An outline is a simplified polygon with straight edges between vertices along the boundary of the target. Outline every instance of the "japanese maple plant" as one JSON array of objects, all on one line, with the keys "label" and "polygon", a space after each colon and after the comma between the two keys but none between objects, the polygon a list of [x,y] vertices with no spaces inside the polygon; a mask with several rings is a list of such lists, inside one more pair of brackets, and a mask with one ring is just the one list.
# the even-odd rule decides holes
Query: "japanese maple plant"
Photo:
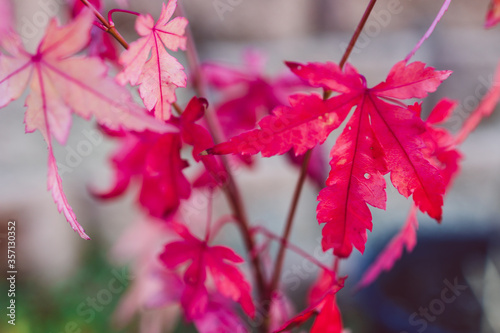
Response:
[{"label": "japanese maple plant", "polygon": [[[185,321],[192,322],[199,332],[286,332],[313,319],[311,332],[344,332],[341,311],[336,304],[336,294],[341,292],[347,277],[340,274],[339,263],[350,256],[354,248],[362,253],[373,225],[370,208],[386,208],[386,178],[406,198],[411,197],[412,205],[406,222],[357,283],[366,287],[384,270],[389,270],[401,256],[404,248],[411,252],[416,243],[417,211],[421,212],[441,223],[443,198],[459,171],[462,157],[458,147],[483,118],[491,114],[500,96],[500,76],[496,75],[494,84],[476,109],[455,134],[442,127],[457,105],[456,101],[444,98],[435,105],[425,121],[421,116],[422,101],[452,74],[411,59],[444,15],[452,0],[446,0],[428,30],[408,56],[393,65],[384,81],[368,88],[366,78],[347,60],[376,2],[370,0],[340,62],[293,63],[293,53],[285,63],[290,72],[271,81],[263,76],[261,59],[254,53],[248,52],[246,68],[241,70],[214,63],[200,64],[186,16],[177,0],[164,3],[157,21],[149,14],[116,9],[103,16],[100,1],[71,1],[71,18],[64,26],[52,19],[35,52],[26,51],[19,37],[6,22],[1,28],[0,81],[0,107],[4,107],[28,90],[25,118],[26,132],[40,131],[48,146],[48,186],[58,209],[82,238],[90,239],[78,221],[64,193],[53,149],[53,139],[64,145],[69,134],[73,112],[86,119],[94,117],[101,131],[119,144],[111,159],[115,180],[110,190],[92,189],[95,196],[105,199],[121,196],[133,181],[140,184],[137,203],[149,218],[134,227],[117,246],[135,258],[135,280],[117,310],[117,320],[127,323],[136,312],[141,316],[141,331],[158,332],[171,326],[179,312],[147,311],[177,307]],[[258,153],[265,157],[286,154],[288,161],[299,168],[299,175],[282,235],[278,235],[248,218],[234,169],[253,164]],[[316,214],[318,223],[322,224],[322,249],[332,255],[332,265],[326,265],[289,241],[297,205],[304,183],[308,178],[320,187]],[[311,287],[307,308],[295,314],[279,284],[286,251],[294,251],[320,268],[318,279]],[[238,254],[228,246],[213,244],[220,230],[231,224],[238,227],[246,253]],[[134,26],[139,36],[135,41],[125,41],[111,18],[116,11],[137,16]],[[336,130],[341,131],[329,155],[330,171],[326,180],[321,176],[327,162],[318,147]],[[500,22],[500,1],[492,0],[485,25],[491,27]],[[214,211],[212,198],[218,192],[225,194],[230,212]],[[176,89],[186,87],[192,91],[192,98],[184,105],[176,100]],[[170,52],[185,51],[189,66],[186,70]],[[208,89],[216,90],[221,99],[209,101]],[[279,246],[273,260],[268,250],[273,241]],[[132,89],[137,89],[142,101],[140,106],[132,97]],[[236,94],[230,89],[243,85],[243,93]],[[114,78],[107,74],[111,65],[118,74]]]}]

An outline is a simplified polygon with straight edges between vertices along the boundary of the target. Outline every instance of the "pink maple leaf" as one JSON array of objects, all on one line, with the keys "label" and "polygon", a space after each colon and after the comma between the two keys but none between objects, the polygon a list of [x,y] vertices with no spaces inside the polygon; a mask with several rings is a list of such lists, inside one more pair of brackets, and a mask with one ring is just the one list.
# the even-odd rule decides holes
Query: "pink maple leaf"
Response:
[{"label": "pink maple leaf", "polygon": [[[242,134],[232,138],[228,141],[217,145],[207,151],[212,154],[234,154],[253,155],[261,152],[264,157],[283,154],[293,148],[297,156],[325,141],[330,133],[342,123],[339,116],[330,112],[329,107],[330,102],[324,102],[319,95],[307,95],[297,94],[290,97],[291,107],[283,106],[276,107],[273,111],[273,115],[266,116],[259,121],[260,128]],[[344,100],[344,107],[339,111],[345,118],[350,108]]]},{"label": "pink maple leaf", "polygon": [[12,29],[13,25],[12,17],[13,17],[12,7],[10,1],[8,0],[0,0],[0,39],[4,39],[2,38]]},{"label": "pink maple leaf", "polygon": [[48,186],[60,212],[62,211],[73,229],[79,233],[82,238],[89,239],[77,220],[65,197],[52,149],[51,136],[64,145],[71,125],[71,112],[75,113],[87,119],[94,115],[98,122],[112,129],[125,128],[138,131],[148,129],[163,132],[173,127],[161,123],[149,116],[133,102],[127,90],[118,85],[111,79],[106,76],[107,68],[100,59],[91,57],[76,57],[75,54],[88,44],[93,15],[88,11],[84,11],[75,20],[63,27],[58,26],[54,19],[50,22],[45,35],[39,45],[35,54],[30,54],[20,47],[20,42],[9,46],[10,55],[0,54],[0,107],[6,106],[11,101],[18,98],[29,83],[30,92],[26,100],[27,110],[25,116],[26,132],[40,131],[48,145],[49,154],[48,161]]},{"label": "pink maple leaf", "polygon": [[[445,129],[436,127],[449,119],[453,110],[458,103],[454,101],[446,99],[441,100],[434,108],[425,122],[427,130],[424,139],[427,144],[427,155],[434,160],[440,171],[446,188],[451,187],[454,179],[460,171],[460,163],[462,156],[457,148],[477,126],[483,117],[491,115],[500,97],[500,71],[497,71],[493,85],[469,118],[464,123],[458,134],[454,136]],[[394,236],[390,242],[377,257],[364,274],[358,286],[362,288],[370,284],[384,271],[390,270],[401,256],[404,247],[411,253],[416,243],[416,232],[418,228],[418,223],[416,215],[416,207],[412,205],[406,222],[400,232]],[[420,117],[421,105],[417,103],[410,108]]]},{"label": "pink maple leaf", "polygon": [[489,6],[488,10],[486,15],[485,28],[490,28],[500,23],[500,0],[491,0]]},{"label": "pink maple leaf", "polygon": [[248,331],[244,322],[226,303],[224,299],[212,300],[207,303],[206,309],[203,314],[193,318],[193,322],[196,328],[199,333],[247,333]]},{"label": "pink maple leaf", "polygon": [[176,7],[177,0],[170,0],[167,5],[163,4],[160,17],[156,23],[150,15],[141,15],[137,18],[135,28],[141,38],[130,44],[129,49],[122,54],[119,61],[125,67],[117,77],[118,82],[124,85],[128,82],[133,85],[139,85],[139,91],[147,110],[153,110],[156,118],[167,120],[171,117],[171,104],[176,101],[175,91],[176,87],[185,87],[187,79],[182,66],[176,59],[167,52],[167,48],[172,51],[185,50],[186,45],[185,28],[188,22],[184,17],[177,17],[170,21]]},{"label": "pink maple leaf", "polygon": [[136,332],[147,333],[169,331],[175,327],[180,312],[179,301],[184,284],[178,273],[166,269],[157,259],[158,251],[166,241],[175,239],[176,235],[172,232],[164,221],[144,217],[130,225],[111,250],[111,259],[118,264],[129,264],[130,272],[128,277],[131,281],[125,293],[121,296],[112,317],[113,322],[117,328],[121,329],[138,317],[139,328]]},{"label": "pink maple leaf", "polygon": [[170,216],[177,211],[180,204],[181,199],[186,199],[190,196],[191,190],[190,184],[181,171],[189,165],[180,157],[181,139],[179,134],[166,133],[159,138],[151,148],[145,161],[145,167],[143,170],[143,175],[142,186],[139,198],[141,205],[147,208],[149,212],[152,216],[165,218]]},{"label": "pink maple leaf", "polygon": [[296,94],[290,97],[291,107],[278,107],[273,110],[273,114],[263,118],[259,123],[260,128],[244,133],[210,149],[213,154],[241,153],[251,155],[261,152],[263,156],[281,155],[293,147],[296,154],[300,154],[324,142],[330,133],[342,123],[351,109],[355,110],[331,152],[331,171],[327,181],[327,187],[320,192],[317,212],[318,222],[327,224],[323,230],[323,250],[333,248],[336,255],[343,257],[349,256],[353,246],[363,253],[366,240],[366,229],[371,230],[372,222],[368,204],[384,210],[386,200],[384,174],[390,171],[392,183],[404,197],[412,195],[414,201],[421,211],[426,212],[433,218],[440,221],[442,212],[444,186],[440,171],[425,153],[426,142],[422,139],[428,128],[414,111],[397,99],[423,98],[437,89],[440,83],[450,75],[451,71],[437,71],[420,62],[408,64],[402,60],[392,68],[385,81],[372,88],[366,87],[366,80],[348,63],[343,71],[334,63],[288,64],[292,71],[314,87],[319,87],[339,94],[326,100],[317,95]]},{"label": "pink maple leaf", "polygon": [[216,289],[224,296],[240,303],[245,313],[252,317],[255,315],[255,307],[252,301],[250,285],[242,274],[233,264],[243,262],[242,258],[229,248],[222,246],[209,246],[206,241],[201,240],[192,235],[185,226],[176,224],[175,229],[182,238],[182,240],[166,244],[163,251],[160,255],[160,259],[168,268],[173,269],[184,263],[189,262],[188,266],[184,274],[184,280],[186,287],[181,299],[182,305],[188,319],[196,318],[207,311],[208,293],[205,283],[207,278],[207,270],[211,273]]}]

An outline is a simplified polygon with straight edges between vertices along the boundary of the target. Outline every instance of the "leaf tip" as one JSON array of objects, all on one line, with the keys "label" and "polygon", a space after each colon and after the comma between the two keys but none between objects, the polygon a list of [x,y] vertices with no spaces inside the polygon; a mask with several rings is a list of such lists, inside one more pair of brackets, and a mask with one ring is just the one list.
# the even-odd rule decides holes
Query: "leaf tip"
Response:
[{"label": "leaf tip", "polygon": [[291,70],[293,71],[296,70],[300,70],[302,65],[299,63],[295,62],[285,61],[285,65]]}]

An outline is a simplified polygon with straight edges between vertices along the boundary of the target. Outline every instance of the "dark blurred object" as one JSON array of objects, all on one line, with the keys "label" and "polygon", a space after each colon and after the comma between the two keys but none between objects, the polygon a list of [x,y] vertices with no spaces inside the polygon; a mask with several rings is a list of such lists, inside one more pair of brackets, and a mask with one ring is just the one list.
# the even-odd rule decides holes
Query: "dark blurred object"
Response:
[{"label": "dark blurred object", "polygon": [[477,285],[471,286],[470,282],[480,280],[485,285],[485,268],[492,254],[491,248],[492,240],[487,236],[460,237],[462,238],[421,238],[413,253],[405,255],[402,261],[398,262],[391,272],[383,274],[375,283],[358,293],[357,297],[361,306],[373,321],[370,332],[399,333],[425,332],[430,333],[467,333],[490,332],[483,326],[485,309],[483,309],[482,292],[477,290]]}]

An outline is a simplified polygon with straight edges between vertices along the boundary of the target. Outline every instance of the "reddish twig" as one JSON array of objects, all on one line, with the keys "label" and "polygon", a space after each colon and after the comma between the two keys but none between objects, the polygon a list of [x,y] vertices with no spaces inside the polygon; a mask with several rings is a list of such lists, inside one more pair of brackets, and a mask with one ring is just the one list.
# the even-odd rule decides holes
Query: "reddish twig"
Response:
[{"label": "reddish twig", "polygon": [[84,5],[91,9],[94,14],[96,17],[102,24],[105,28],[105,32],[106,31],[110,34],[126,49],[128,49],[129,45],[117,30],[114,25],[115,24],[110,24],[94,6],[86,0],[81,0]]},{"label": "reddish twig", "polygon": [[[253,232],[259,232],[263,234],[270,239],[277,241],[285,245],[285,247],[296,253],[309,261],[325,271],[332,272],[332,269],[331,269],[303,250],[289,241],[283,242],[283,240],[280,236],[276,235],[264,227],[263,226],[259,226],[252,229]],[[336,268],[334,264],[334,273]]]},{"label": "reddish twig", "polygon": [[287,217],[281,243],[279,249],[276,261],[275,269],[273,273],[271,281],[268,292],[268,296],[272,295],[277,286],[280,277],[283,264],[286,247],[286,244],[288,244],[288,239],[292,229],[293,221],[303,187],[307,174],[307,169],[311,158],[312,150],[308,150],[305,154],[300,173],[294,192],[291,205],[290,206],[290,210]]},{"label": "reddish twig", "polygon": [[140,14],[140,13],[132,11],[121,9],[111,9],[108,13],[108,21],[111,26],[114,26],[114,21],[113,23],[112,17],[113,13],[118,12],[120,12],[130,14],[137,16],[141,15]]}]

